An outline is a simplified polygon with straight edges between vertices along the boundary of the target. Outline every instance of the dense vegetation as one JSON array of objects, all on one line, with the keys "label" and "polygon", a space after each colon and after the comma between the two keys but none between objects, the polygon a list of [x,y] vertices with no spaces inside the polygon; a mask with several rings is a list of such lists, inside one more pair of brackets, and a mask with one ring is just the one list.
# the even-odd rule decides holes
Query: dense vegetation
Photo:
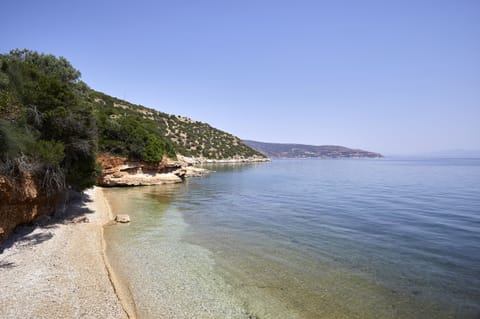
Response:
[{"label": "dense vegetation", "polygon": [[131,159],[149,161],[160,161],[164,156],[175,159],[177,154],[215,159],[263,156],[245,145],[236,137],[216,129],[207,124],[190,120],[183,117],[170,115],[127,102],[90,89],[80,78],[80,73],[65,58],[24,50],[14,50],[7,54],[0,55],[0,174],[15,178],[26,172],[34,175],[41,181],[45,190],[51,192],[68,187],[81,190],[94,184],[98,169],[95,162],[97,152],[104,152],[127,157]]},{"label": "dense vegetation", "polygon": [[127,107],[126,103],[102,93],[90,90],[88,100],[93,107],[97,120],[99,131],[99,148],[101,152],[127,156],[132,159],[151,161],[161,161],[164,155],[174,160],[176,156],[175,146],[167,139],[163,136],[162,131],[158,124],[145,116],[144,112],[139,111],[143,109],[138,106],[138,109]]},{"label": "dense vegetation", "polygon": [[[160,143],[165,149],[166,154],[171,158],[175,157],[175,152],[185,156],[202,157],[212,159],[245,158],[254,156],[263,157],[265,156],[247,146],[237,137],[212,127],[210,125],[181,116],[171,115],[115,98],[109,96],[99,92],[91,91],[90,98],[99,119],[100,135],[99,146],[101,151],[105,151],[117,154],[123,154],[126,150],[125,142],[130,140],[125,138],[119,143],[118,135],[114,131],[121,125],[124,129],[133,129],[137,127],[142,127],[142,129],[162,138]],[[125,132],[125,136],[135,136],[130,132]],[[136,143],[126,143],[135,149]],[[135,155],[141,155],[137,151]]]},{"label": "dense vegetation", "polygon": [[24,50],[15,50],[6,55],[0,55],[0,168],[3,175],[15,177],[27,171],[41,180],[46,191],[55,191],[69,186],[76,189],[82,189],[95,183],[95,158],[97,134],[95,119],[90,106],[84,103],[83,97],[88,89],[85,84],[79,81],[80,73],[72,67],[66,59]]}]

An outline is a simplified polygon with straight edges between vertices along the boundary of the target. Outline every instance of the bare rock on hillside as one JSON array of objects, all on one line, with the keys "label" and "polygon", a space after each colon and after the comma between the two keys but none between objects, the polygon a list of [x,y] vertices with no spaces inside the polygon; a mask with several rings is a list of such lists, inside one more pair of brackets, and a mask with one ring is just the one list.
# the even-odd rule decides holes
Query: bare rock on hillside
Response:
[{"label": "bare rock on hillside", "polygon": [[165,159],[159,162],[132,161],[124,157],[113,156],[104,154],[97,158],[97,162],[102,168],[102,175],[98,178],[97,182],[99,186],[130,186],[153,185],[175,183],[183,182],[186,172],[181,163]]}]

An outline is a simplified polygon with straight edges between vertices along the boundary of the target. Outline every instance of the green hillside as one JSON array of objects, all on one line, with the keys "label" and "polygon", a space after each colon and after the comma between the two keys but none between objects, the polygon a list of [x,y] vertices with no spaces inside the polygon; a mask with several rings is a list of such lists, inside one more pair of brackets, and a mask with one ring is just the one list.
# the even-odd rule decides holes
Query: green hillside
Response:
[{"label": "green hillside", "polygon": [[[208,124],[185,117],[167,114],[159,111],[112,97],[92,90],[89,95],[89,101],[94,107],[97,116],[100,130],[99,146],[101,151],[124,155],[132,154],[132,150],[125,148],[125,138],[120,138],[116,131],[117,128],[134,127],[140,125],[147,128],[157,136],[161,136],[167,149],[167,154],[171,157],[175,156],[175,152],[184,156],[192,157],[203,157],[209,159],[224,159],[245,158],[256,156],[263,158],[262,154],[245,145],[238,137],[212,127]],[[127,125],[133,121],[136,125]],[[139,152],[133,152],[138,158]],[[127,145],[137,145],[131,143]],[[125,134],[130,136],[133,134]]]},{"label": "green hillside", "polygon": [[36,176],[47,191],[56,191],[67,187],[83,189],[94,184],[98,171],[95,162],[97,153],[108,153],[125,156],[131,159],[149,161],[159,161],[165,156],[175,159],[177,154],[214,159],[239,159],[254,156],[265,157],[245,145],[239,138],[214,128],[207,124],[176,116],[170,115],[138,105],[132,104],[93,90],[80,80],[80,73],[66,59],[27,50],[15,50],[0,56],[0,175],[8,176],[14,179],[26,173]]}]

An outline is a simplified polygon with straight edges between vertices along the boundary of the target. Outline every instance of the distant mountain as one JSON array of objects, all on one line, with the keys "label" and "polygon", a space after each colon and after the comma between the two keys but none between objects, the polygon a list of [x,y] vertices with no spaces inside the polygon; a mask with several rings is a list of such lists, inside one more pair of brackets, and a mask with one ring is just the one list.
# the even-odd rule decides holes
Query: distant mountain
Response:
[{"label": "distant mountain", "polygon": [[271,158],[378,158],[383,157],[381,154],[357,149],[351,149],[343,146],[327,145],[317,146],[313,145],[297,144],[269,143],[247,140],[242,140],[246,145]]}]

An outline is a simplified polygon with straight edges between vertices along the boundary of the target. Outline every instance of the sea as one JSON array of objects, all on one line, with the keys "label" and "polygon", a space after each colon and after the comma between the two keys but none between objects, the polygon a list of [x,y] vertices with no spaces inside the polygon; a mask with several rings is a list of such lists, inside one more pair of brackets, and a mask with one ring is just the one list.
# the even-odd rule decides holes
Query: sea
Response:
[{"label": "sea", "polygon": [[213,172],[203,177],[189,178],[182,184],[104,189],[113,214],[130,214],[131,223],[106,226],[107,256],[115,272],[132,297],[138,318],[422,318],[480,318],[480,159],[384,158],[380,159],[283,159],[267,163],[215,165],[205,166]]}]

